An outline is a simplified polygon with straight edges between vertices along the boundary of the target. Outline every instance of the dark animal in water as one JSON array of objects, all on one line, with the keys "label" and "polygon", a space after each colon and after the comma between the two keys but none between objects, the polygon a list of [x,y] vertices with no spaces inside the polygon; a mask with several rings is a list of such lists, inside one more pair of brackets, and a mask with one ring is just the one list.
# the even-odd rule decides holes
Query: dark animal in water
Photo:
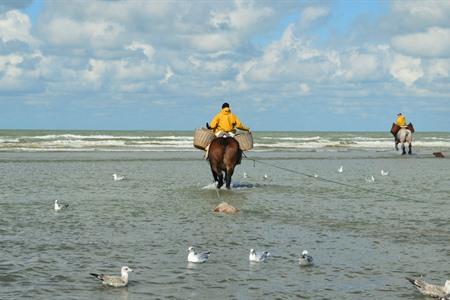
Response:
[{"label": "dark animal in water", "polygon": [[433,155],[438,158],[444,158],[445,157],[442,152],[433,152]]},{"label": "dark animal in water", "polygon": [[235,166],[240,163],[242,156],[242,151],[239,147],[239,143],[235,139],[231,137],[216,137],[211,143],[209,149],[208,158],[214,179],[217,183],[217,188],[221,188],[224,183],[224,177],[225,179],[226,188],[230,189],[231,185],[231,180],[234,170]]}]

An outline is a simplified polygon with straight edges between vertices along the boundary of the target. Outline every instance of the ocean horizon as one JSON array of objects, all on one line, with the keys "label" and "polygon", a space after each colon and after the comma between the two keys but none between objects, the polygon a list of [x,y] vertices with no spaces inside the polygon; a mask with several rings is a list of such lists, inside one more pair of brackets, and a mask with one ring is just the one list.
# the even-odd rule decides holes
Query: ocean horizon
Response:
[{"label": "ocean horizon", "polygon": [[[0,152],[9,151],[22,151],[26,152],[49,151],[199,151],[193,147],[193,140],[194,130],[62,130],[15,130],[0,130]],[[389,132],[337,131],[253,131],[254,145],[253,151],[259,152],[264,151],[372,151],[391,151],[394,145],[392,136]],[[450,149],[450,132],[416,132],[413,137],[413,147],[422,150],[444,151]]]}]

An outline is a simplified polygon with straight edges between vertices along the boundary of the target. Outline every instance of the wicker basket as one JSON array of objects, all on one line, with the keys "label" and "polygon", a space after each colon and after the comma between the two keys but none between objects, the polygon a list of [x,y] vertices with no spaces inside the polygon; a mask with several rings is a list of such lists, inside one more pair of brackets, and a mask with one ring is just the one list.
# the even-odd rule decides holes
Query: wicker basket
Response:
[{"label": "wicker basket", "polygon": [[253,148],[253,138],[251,133],[243,133],[239,134],[236,134],[234,138],[238,141],[240,148],[243,151],[247,151]]},{"label": "wicker basket", "polygon": [[215,137],[214,133],[212,131],[205,128],[199,128],[195,130],[193,143],[194,147],[203,150],[210,144]]}]

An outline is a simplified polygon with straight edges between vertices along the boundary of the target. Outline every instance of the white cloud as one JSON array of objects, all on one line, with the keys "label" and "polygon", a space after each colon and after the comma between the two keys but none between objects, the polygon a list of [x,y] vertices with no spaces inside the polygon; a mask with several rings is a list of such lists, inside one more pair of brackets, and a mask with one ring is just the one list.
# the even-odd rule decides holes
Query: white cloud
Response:
[{"label": "white cloud", "polygon": [[213,10],[211,13],[211,17],[209,21],[210,25],[218,29],[225,29],[244,30],[253,29],[255,25],[264,21],[264,19],[270,17],[274,13],[272,9],[268,7],[260,7],[256,6],[253,2],[243,1],[237,0],[233,9],[229,11],[219,11]]},{"label": "white cloud", "polygon": [[411,56],[428,57],[450,57],[450,28],[433,27],[424,32],[395,36],[392,39],[392,46],[397,50]]},{"label": "white cloud", "polygon": [[239,41],[238,37],[235,35],[223,33],[207,33],[203,34],[192,35],[188,40],[192,46],[199,51],[206,52],[214,52],[228,50],[232,50],[238,45]]},{"label": "white cloud", "polygon": [[36,40],[31,36],[30,31],[31,27],[31,23],[27,15],[20,12],[16,10],[12,10],[0,15],[0,39],[4,42],[8,42],[16,40],[24,42],[30,44],[36,43]]},{"label": "white cloud", "polygon": [[448,59],[438,59],[434,60],[431,60],[426,69],[427,78],[430,82],[436,79],[440,79],[449,78],[450,70],[450,60]]},{"label": "white cloud", "polygon": [[350,80],[359,81],[366,80],[375,77],[379,65],[376,54],[360,53],[356,51],[352,51],[348,56],[344,53],[343,57],[345,68],[342,72],[342,74],[346,80]]},{"label": "white cloud", "polygon": [[308,84],[306,83],[300,83],[299,87],[300,89],[300,93],[303,95],[309,94],[310,90],[310,88]]},{"label": "white cloud", "polygon": [[422,77],[423,77],[424,73],[421,64],[421,59],[417,58],[414,58],[398,54],[393,56],[393,60],[390,67],[390,74],[397,80],[401,82],[407,86],[407,87],[411,87],[415,81]]},{"label": "white cloud", "polygon": [[167,84],[174,74],[170,66],[167,66],[165,74],[163,79],[159,81],[161,85],[162,84]]},{"label": "white cloud", "polygon": [[315,6],[311,6],[306,8],[302,11],[299,25],[302,30],[311,26],[316,22],[326,17],[330,14],[329,8],[325,7]]},{"label": "white cloud", "polygon": [[149,60],[152,59],[152,58],[155,53],[155,49],[149,44],[133,41],[130,45],[126,46],[125,48],[129,50],[136,51],[141,50],[144,54]]},{"label": "white cloud", "polygon": [[44,34],[44,37],[52,46],[85,48],[88,46],[95,48],[104,48],[116,46],[121,43],[119,39],[121,34],[125,32],[124,28],[120,25],[114,22],[100,21],[92,21],[80,22],[74,19],[58,17],[49,21],[46,26],[41,29]]},{"label": "white cloud", "polygon": [[399,27],[404,27],[406,30],[447,24],[450,17],[450,2],[446,1],[403,1],[399,0],[392,2],[392,9],[393,19]]}]

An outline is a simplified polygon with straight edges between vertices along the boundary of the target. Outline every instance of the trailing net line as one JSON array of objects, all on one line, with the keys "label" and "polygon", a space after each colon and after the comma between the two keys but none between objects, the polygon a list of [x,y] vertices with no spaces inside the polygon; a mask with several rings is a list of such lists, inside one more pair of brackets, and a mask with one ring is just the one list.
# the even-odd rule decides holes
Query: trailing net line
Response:
[{"label": "trailing net line", "polygon": [[243,154],[245,158],[257,163],[270,166],[274,168],[282,170],[299,175],[301,175],[318,180],[343,186],[355,189],[372,193],[376,193],[394,198],[400,198],[406,200],[416,200],[410,197],[407,198],[403,196],[385,192],[362,187],[341,182],[330,179],[328,179],[321,177],[317,177],[313,175],[298,171],[284,167],[279,166],[266,162],[252,158],[248,157],[247,155]]}]

